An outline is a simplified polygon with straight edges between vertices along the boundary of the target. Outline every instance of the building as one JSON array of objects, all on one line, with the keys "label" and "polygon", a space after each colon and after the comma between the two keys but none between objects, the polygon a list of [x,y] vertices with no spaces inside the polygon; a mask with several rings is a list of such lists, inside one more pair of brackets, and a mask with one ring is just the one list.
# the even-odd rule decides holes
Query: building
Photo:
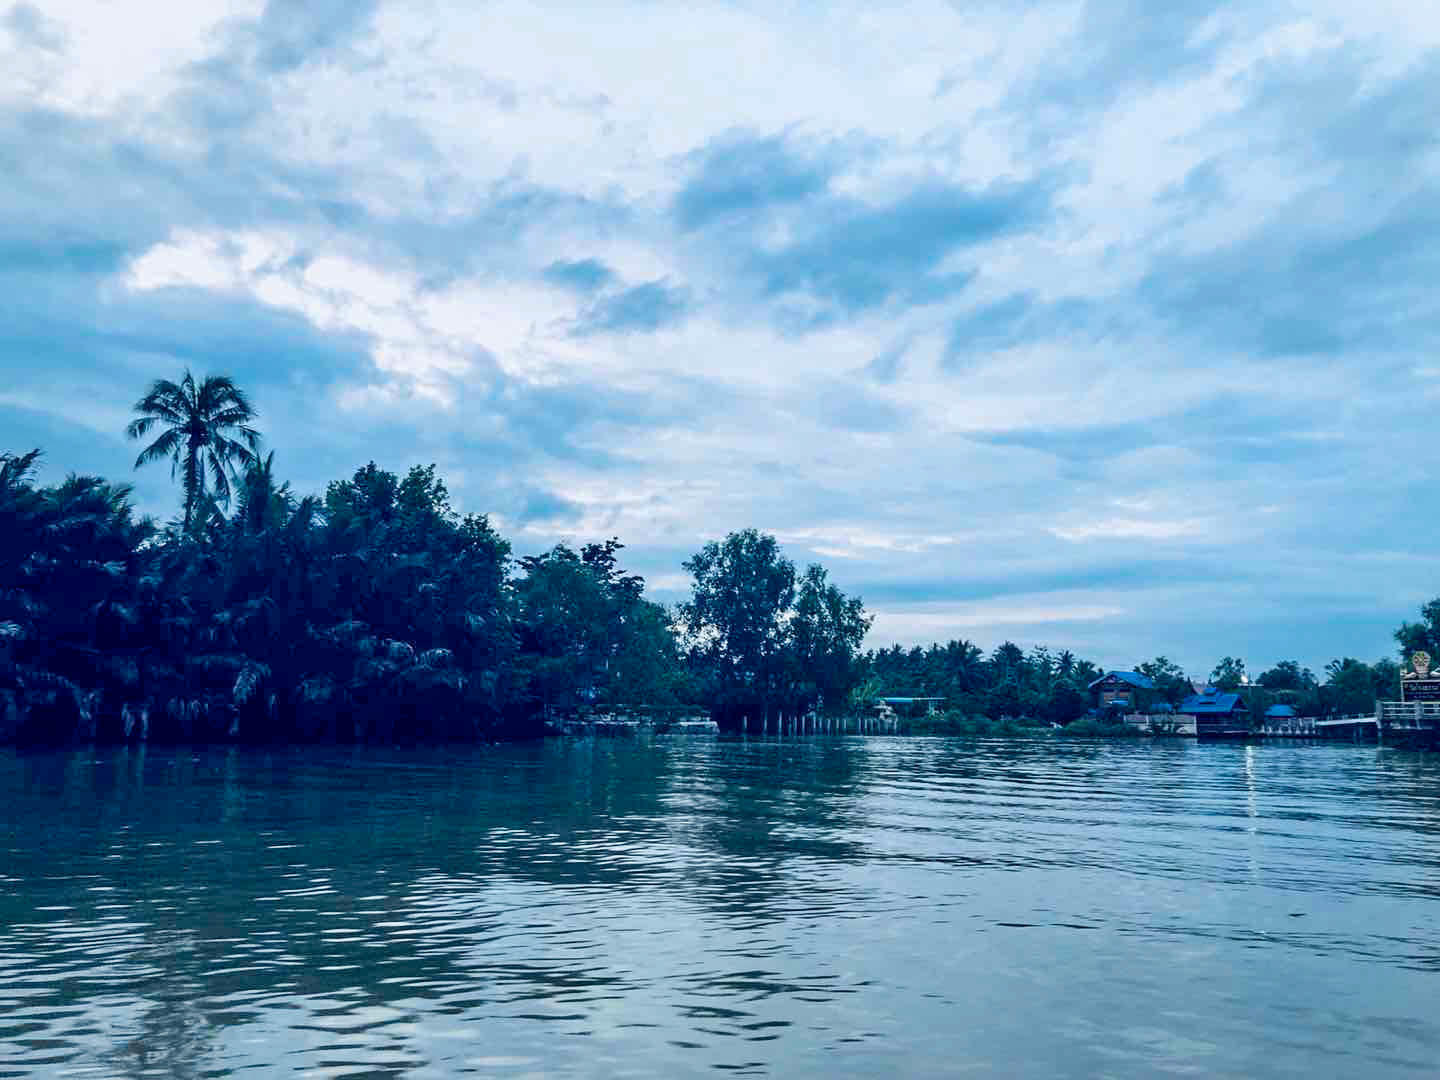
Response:
[{"label": "building", "polygon": [[1315,731],[1314,719],[1302,718],[1293,705],[1278,703],[1270,705],[1265,711],[1263,719],[1262,730],[1267,734],[1286,736],[1314,735]]},{"label": "building", "polygon": [[1207,686],[1200,693],[1191,695],[1184,700],[1176,712],[1193,718],[1197,738],[1242,737],[1250,734],[1250,711],[1241,694],[1221,692],[1212,686]]},{"label": "building", "polygon": [[1111,707],[1122,709],[1128,712],[1146,712],[1153,702],[1155,688],[1152,679],[1133,671],[1110,671],[1091,682],[1088,688],[1095,697],[1096,708],[1102,712]]}]

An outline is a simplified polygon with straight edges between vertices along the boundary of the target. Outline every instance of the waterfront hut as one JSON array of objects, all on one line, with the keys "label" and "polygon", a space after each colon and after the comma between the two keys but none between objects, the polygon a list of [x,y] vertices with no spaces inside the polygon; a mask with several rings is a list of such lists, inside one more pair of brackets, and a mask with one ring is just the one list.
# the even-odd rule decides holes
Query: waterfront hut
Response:
[{"label": "waterfront hut", "polygon": [[1269,706],[1264,713],[1263,727],[1267,733],[1286,735],[1306,733],[1311,730],[1310,722],[1302,719],[1294,706],[1286,703],[1277,703]]},{"label": "waterfront hut", "polygon": [[1152,703],[1154,695],[1154,682],[1147,677],[1135,671],[1110,671],[1091,682],[1088,688],[1095,697],[1096,709],[1102,712],[1111,707],[1133,713],[1144,712]]},{"label": "waterfront hut", "polygon": [[1180,705],[1177,712],[1194,719],[1196,737],[1241,737],[1250,734],[1248,706],[1240,694],[1223,692],[1212,686],[1207,686],[1200,693],[1189,696]]}]

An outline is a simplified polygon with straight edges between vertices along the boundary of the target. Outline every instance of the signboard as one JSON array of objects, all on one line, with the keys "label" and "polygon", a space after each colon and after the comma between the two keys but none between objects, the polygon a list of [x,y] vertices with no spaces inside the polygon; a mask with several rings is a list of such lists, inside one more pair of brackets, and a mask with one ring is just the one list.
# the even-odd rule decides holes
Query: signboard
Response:
[{"label": "signboard", "polygon": [[1401,684],[1401,697],[1403,701],[1411,702],[1432,701],[1440,701],[1440,678],[1404,678]]}]

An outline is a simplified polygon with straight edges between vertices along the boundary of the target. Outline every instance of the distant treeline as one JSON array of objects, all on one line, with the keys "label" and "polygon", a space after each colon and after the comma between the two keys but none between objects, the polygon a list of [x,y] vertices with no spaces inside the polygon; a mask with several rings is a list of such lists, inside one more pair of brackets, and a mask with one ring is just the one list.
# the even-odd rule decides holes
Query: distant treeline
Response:
[{"label": "distant treeline", "polygon": [[[769,725],[807,712],[853,712],[882,695],[944,696],[947,710],[1069,723],[1086,711],[1097,667],[1070,654],[1004,644],[987,657],[971,643],[860,652],[871,621],[859,599],[841,593],[818,564],[797,570],[770,536],[748,529],[707,545],[683,565],[693,580],[690,599],[669,609],[646,599],[643,579],[622,569],[617,538],[520,557],[483,515],[458,515],[434,466],[413,467],[402,476],[370,463],[316,495],[299,496],[276,477],[274,454],[262,455],[253,406],[229,378],[159,380],[138,403],[128,434],[144,444],[135,466],[169,462],[182,491],[180,513],[164,524],[136,515],[130,485],[77,474],[44,488],[34,481],[40,451],[0,454],[0,741],[122,740],[367,741],[473,738],[538,732],[548,714],[617,708],[707,712],[727,727]],[[1347,660],[1333,663],[1323,684],[1292,663],[1264,673],[1257,682],[1309,711],[1362,711],[1399,669]],[[1440,643],[1438,601],[1396,635],[1407,649]],[[1179,670],[1162,658],[1140,666],[1172,704],[1190,690]],[[1222,685],[1246,683],[1242,663],[1227,659],[1213,675]]]},{"label": "distant treeline", "polygon": [[[1195,690],[1208,686],[1243,695],[1252,716],[1260,718],[1271,705],[1290,705],[1298,716],[1315,717],[1373,712],[1375,700],[1398,697],[1400,665],[1384,658],[1371,665],[1349,657],[1329,662],[1321,679],[1295,661],[1283,661],[1251,679],[1242,660],[1226,657],[1208,675],[1193,679],[1164,656],[1135,665],[1133,670],[1149,678],[1154,688],[1130,692],[1126,706],[1097,711],[1089,685],[1103,674],[1092,662],[1040,646],[1027,653],[1008,641],[986,655],[971,642],[956,640],[923,648],[897,646],[864,654],[858,660],[861,673],[857,695],[943,696],[943,710],[967,716],[1024,718],[1066,725],[1088,713],[1145,713],[1180,706]],[[1439,637],[1440,604],[1422,626],[1409,625],[1396,636],[1412,649]]]}]

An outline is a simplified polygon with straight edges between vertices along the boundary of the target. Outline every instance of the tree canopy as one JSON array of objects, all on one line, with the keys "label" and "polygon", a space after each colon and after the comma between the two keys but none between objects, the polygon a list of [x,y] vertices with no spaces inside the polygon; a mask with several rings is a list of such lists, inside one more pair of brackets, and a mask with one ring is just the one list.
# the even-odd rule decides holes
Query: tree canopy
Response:
[{"label": "tree canopy", "polygon": [[257,414],[245,395],[227,375],[206,376],[197,382],[187,369],[179,383],[164,379],[156,380],[133,408],[138,415],[125,430],[130,439],[140,440],[157,428],[161,433],[137,456],[135,467],[169,459],[173,478],[178,471],[184,495],[183,521],[188,532],[209,496],[221,506],[228,506],[235,473],[256,461],[261,436],[251,425]]},{"label": "tree canopy", "polygon": [[[691,577],[690,597],[671,609],[648,598],[644,578],[625,569],[618,537],[519,556],[484,515],[459,515],[433,463],[393,472],[372,461],[326,486],[322,495],[300,495],[278,477],[275,453],[260,455],[254,408],[230,378],[186,374],[177,382],[157,380],[141,400],[127,433],[138,440],[159,431],[136,463],[168,459],[181,484],[181,520],[165,528],[136,514],[130,486],[74,473],[47,487],[36,482],[40,451],[0,453],[0,739],[91,737],[310,739],[472,738],[530,730],[550,711],[627,707],[698,708],[726,721],[854,710],[886,697],[940,698],[952,712],[1068,723],[1091,709],[1098,666],[1069,652],[1002,642],[987,653],[972,641],[863,650],[872,619],[860,598],[845,594],[818,563],[798,571],[773,535],[747,528],[706,544],[682,565]],[[1318,678],[1294,660],[1281,660],[1251,683],[1243,660],[1226,655],[1210,674],[1217,687],[1244,693],[1254,714],[1281,700],[1308,716],[1368,712],[1377,697],[1395,697],[1401,672],[1395,660],[1335,659]],[[1154,703],[1178,704],[1192,688],[1180,666],[1161,655],[1135,666],[1154,683]],[[1440,658],[1439,598],[1394,634],[1404,656],[1420,647]]]}]

